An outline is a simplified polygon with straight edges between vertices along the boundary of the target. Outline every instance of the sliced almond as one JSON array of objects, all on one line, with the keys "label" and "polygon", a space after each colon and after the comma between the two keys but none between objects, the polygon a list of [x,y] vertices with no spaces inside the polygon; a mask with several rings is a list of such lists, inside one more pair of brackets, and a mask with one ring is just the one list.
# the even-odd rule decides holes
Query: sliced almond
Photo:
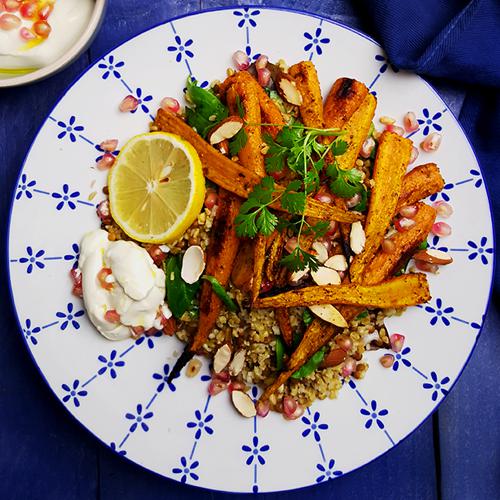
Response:
[{"label": "sliced almond", "polygon": [[219,149],[220,153],[224,155],[228,155],[229,153],[229,141],[226,139],[217,144],[217,148]]},{"label": "sliced almond", "polygon": [[431,249],[427,249],[425,250],[421,250],[415,253],[413,256],[414,259],[430,263],[432,264],[445,265],[449,264],[453,262],[453,258],[447,253],[439,250]]},{"label": "sliced almond", "polygon": [[237,116],[230,116],[222,121],[211,129],[209,133],[207,138],[208,142],[212,145],[218,144],[223,141],[233,138],[242,128],[244,124],[243,120]]},{"label": "sliced almond", "polygon": [[360,254],[364,249],[366,241],[366,238],[364,230],[360,221],[352,223],[350,234],[350,247],[354,254]]},{"label": "sliced almond", "polygon": [[214,357],[213,366],[215,373],[219,373],[224,370],[230,361],[232,353],[230,348],[228,344],[224,344],[223,346],[218,349]]},{"label": "sliced almond", "polygon": [[306,278],[309,274],[309,269],[307,266],[305,269],[293,272],[290,277],[289,282],[292,286],[300,284],[301,281]]},{"label": "sliced almond", "polygon": [[314,314],[322,319],[327,322],[340,327],[344,328],[349,325],[341,314],[333,305],[329,304],[322,304],[318,305],[309,306],[309,308]]},{"label": "sliced almond", "polygon": [[244,365],[246,353],[247,352],[243,349],[239,349],[235,354],[229,365],[229,371],[230,375],[235,376],[237,376],[242,370]]},{"label": "sliced almond", "polygon": [[255,406],[253,401],[245,392],[238,390],[233,390],[231,396],[233,404],[239,413],[245,417],[250,418],[254,417],[256,415],[256,411]]},{"label": "sliced almond", "polygon": [[283,99],[290,104],[298,106],[302,106],[303,100],[302,95],[298,89],[297,90],[296,84],[292,77],[286,73],[280,72],[277,75],[275,83],[277,88],[278,92]]},{"label": "sliced almond", "polygon": [[322,367],[331,367],[340,365],[346,359],[347,355],[346,351],[340,348],[336,348],[331,350],[329,354],[326,356],[321,364]]},{"label": "sliced almond", "polygon": [[328,267],[321,266],[315,271],[311,271],[311,276],[317,285],[338,285],[342,282],[339,273],[335,270]]},{"label": "sliced almond", "polygon": [[328,250],[326,246],[321,242],[316,241],[312,244],[312,248],[316,253],[316,257],[318,261],[322,264],[328,259]]},{"label": "sliced almond", "polygon": [[324,266],[331,268],[337,271],[346,271],[348,267],[347,262],[347,261],[344,255],[340,254],[331,257],[324,262]]},{"label": "sliced almond", "polygon": [[201,276],[205,268],[205,260],[204,253],[201,247],[196,245],[188,247],[185,253],[182,260],[181,277],[186,283],[191,284],[195,283]]}]

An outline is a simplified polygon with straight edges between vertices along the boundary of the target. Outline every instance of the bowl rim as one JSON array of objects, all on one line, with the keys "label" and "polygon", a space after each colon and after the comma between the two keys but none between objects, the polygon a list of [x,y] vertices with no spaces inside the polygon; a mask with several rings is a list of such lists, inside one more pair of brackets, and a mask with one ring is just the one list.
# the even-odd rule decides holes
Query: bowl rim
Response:
[{"label": "bowl rim", "polygon": [[94,0],[95,2],[91,17],[84,31],[67,52],[62,55],[52,63],[27,74],[11,78],[0,79],[0,88],[5,88],[19,86],[35,82],[41,80],[50,76],[61,70],[72,62],[85,50],[90,43],[97,32],[104,16],[107,0]]}]

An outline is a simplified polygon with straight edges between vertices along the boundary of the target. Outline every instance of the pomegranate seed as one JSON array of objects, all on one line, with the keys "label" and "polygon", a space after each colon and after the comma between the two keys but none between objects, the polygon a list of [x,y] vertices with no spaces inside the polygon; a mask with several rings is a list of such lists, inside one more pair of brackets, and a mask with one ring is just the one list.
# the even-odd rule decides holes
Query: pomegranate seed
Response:
[{"label": "pomegranate seed", "polygon": [[108,139],[100,143],[100,145],[99,145],[102,150],[107,152],[111,152],[115,151],[118,145],[118,140],[116,139]]},{"label": "pomegranate seed", "polygon": [[275,179],[273,180],[278,181],[282,180],[285,174],[286,173],[282,170],[280,171],[272,172],[270,175]]},{"label": "pomegranate seed", "polygon": [[37,2],[33,1],[29,1],[27,2],[23,2],[19,9],[19,12],[22,18],[27,19],[32,19],[36,16],[38,5],[37,7]]},{"label": "pomegranate seed", "polygon": [[265,68],[261,68],[263,69],[258,69],[257,74],[259,84],[263,87],[267,87],[269,85],[271,77],[271,73],[269,69]]},{"label": "pomegranate seed", "polygon": [[234,64],[239,71],[247,70],[249,67],[251,62],[249,56],[244,52],[239,50],[234,53],[232,58]]},{"label": "pomegranate seed", "polygon": [[431,152],[436,151],[439,147],[441,143],[442,139],[442,135],[438,133],[434,132],[433,132],[422,141],[420,145],[422,149],[426,152]]},{"label": "pomegranate seed", "polygon": [[268,401],[257,401],[256,406],[256,411],[258,416],[262,417],[266,417],[268,414],[270,410],[270,406]]},{"label": "pomegranate seed", "polygon": [[112,309],[108,310],[107,310],[104,316],[105,320],[111,323],[120,323],[120,316],[116,310]]},{"label": "pomegranate seed", "polygon": [[428,272],[434,274],[438,273],[439,267],[437,264],[433,264],[422,260],[415,260],[415,266],[419,271]]},{"label": "pomegranate seed", "polygon": [[122,101],[119,106],[119,110],[122,112],[131,112],[135,111],[138,107],[139,106],[139,102],[137,98],[132,95],[127,95]]},{"label": "pomegranate seed", "polygon": [[334,203],[333,202],[333,196],[327,193],[319,193],[313,197],[315,199],[323,203],[330,204]]},{"label": "pomegranate seed", "polygon": [[112,220],[109,208],[109,201],[107,200],[102,200],[97,206],[96,210],[99,218],[103,224],[109,224],[113,221]]},{"label": "pomegranate seed", "polygon": [[154,262],[158,267],[161,267],[165,259],[167,254],[161,249],[159,245],[151,245],[147,250]]},{"label": "pomegranate seed", "polygon": [[208,390],[208,394],[209,392],[210,396],[215,396],[220,393],[227,389],[227,383],[220,380],[212,380],[209,385]]},{"label": "pomegranate seed", "polygon": [[403,122],[404,128],[407,133],[416,132],[419,128],[419,124],[416,118],[416,117],[415,113],[411,112],[407,112],[404,117]]},{"label": "pomegranate seed", "polygon": [[101,171],[110,169],[113,165],[115,163],[116,159],[111,153],[107,152],[96,162],[96,168]]},{"label": "pomegranate seed", "polygon": [[35,22],[33,25],[33,31],[38,35],[43,38],[48,38],[52,30],[52,29],[48,22],[43,20],[42,20]]},{"label": "pomegranate seed", "polygon": [[155,335],[158,331],[156,328],[152,327],[147,330],[145,330],[144,334],[147,336],[151,336]]},{"label": "pomegranate seed", "polygon": [[132,329],[132,336],[136,338],[145,333],[145,328],[142,326],[134,326],[130,328]]},{"label": "pomegranate seed", "polygon": [[212,210],[215,205],[217,204],[218,196],[216,191],[214,190],[208,189],[210,190],[207,190],[204,204],[207,209]]},{"label": "pomegranate seed", "polygon": [[284,396],[282,404],[283,406],[283,412],[285,415],[290,417],[297,410],[298,404],[298,403],[293,397],[289,396]]},{"label": "pomegranate seed", "polygon": [[438,222],[434,224],[433,225],[431,231],[434,235],[441,237],[445,237],[450,235],[452,233],[452,229],[450,225],[445,222]]},{"label": "pomegranate seed", "polygon": [[299,418],[303,415],[305,410],[303,406],[298,404],[296,410],[290,415],[284,414],[284,418],[287,420],[295,420]]},{"label": "pomegranate seed", "polygon": [[393,334],[390,336],[390,340],[391,348],[394,352],[398,353],[402,350],[405,340],[405,336],[404,336],[400,334]]},{"label": "pomegranate seed", "polygon": [[229,383],[230,381],[230,375],[228,371],[222,371],[218,373],[213,373],[212,378],[213,380],[217,380],[225,383]]},{"label": "pomegranate seed", "polygon": [[231,381],[228,387],[229,392],[232,392],[233,390],[237,390],[245,392],[245,391],[247,388],[246,384],[243,382],[239,380],[234,380],[232,381]]},{"label": "pomegranate seed", "polygon": [[330,236],[335,234],[337,230],[338,226],[338,225],[337,221],[330,221],[327,232],[325,234],[326,236]]},{"label": "pomegranate seed", "polygon": [[346,201],[346,207],[348,208],[352,208],[359,204],[359,203],[361,200],[361,195],[358,193],[356,193],[353,197],[347,200]]},{"label": "pomegranate seed", "polygon": [[441,200],[433,203],[432,206],[436,209],[437,215],[443,218],[449,218],[453,213],[453,209],[451,205],[446,202]]},{"label": "pomegranate seed", "polygon": [[269,291],[273,288],[273,284],[271,281],[267,280],[265,281],[263,281],[261,285],[261,293],[265,293]]},{"label": "pomegranate seed", "polygon": [[82,298],[83,296],[82,281],[82,275],[81,271],[77,268],[73,268],[72,270],[71,268],[70,274],[73,284],[72,291],[73,295],[78,296],[76,297]]},{"label": "pomegranate seed", "polygon": [[381,365],[385,368],[391,368],[393,365],[395,360],[393,355],[391,354],[385,354],[379,360]]},{"label": "pomegranate seed", "polygon": [[257,70],[262,69],[263,69],[267,66],[268,62],[268,57],[265,55],[261,54],[257,59],[255,62],[255,66]]},{"label": "pomegranate seed", "polygon": [[0,16],[0,29],[5,31],[9,31],[15,29],[19,27],[21,23],[21,19],[15,15],[11,14],[4,14]]},{"label": "pomegranate seed", "polygon": [[109,268],[103,268],[97,273],[97,278],[99,282],[101,287],[107,290],[112,290],[114,285],[113,282],[114,279],[111,279],[110,281],[108,277],[112,275],[112,270]]},{"label": "pomegranate seed", "polygon": [[397,231],[400,232],[404,232],[411,228],[411,227],[415,225],[415,221],[412,219],[404,217],[401,218],[397,220],[396,220],[394,224]]},{"label": "pomegranate seed", "polygon": [[370,157],[375,146],[375,141],[372,137],[368,137],[364,142],[360,151],[360,156],[366,159]]},{"label": "pomegranate seed", "polygon": [[409,205],[404,207],[403,207],[399,210],[399,214],[403,217],[406,217],[411,219],[415,217],[418,211],[418,207],[415,205]]},{"label": "pomegranate seed", "polygon": [[383,252],[387,254],[391,254],[395,252],[396,246],[394,242],[391,238],[388,238],[384,239],[381,245]]},{"label": "pomegranate seed", "polygon": [[341,372],[341,373],[344,378],[350,376],[356,369],[356,360],[350,357],[348,357],[345,361],[342,367]]},{"label": "pomegranate seed", "polygon": [[160,106],[163,110],[168,111],[175,113],[178,113],[180,110],[180,105],[178,101],[174,98],[170,97],[166,97],[161,100]]},{"label": "pomegranate seed", "polygon": [[350,350],[352,346],[352,341],[348,336],[344,335],[340,335],[335,338],[335,343],[342,349],[346,351],[346,352]]},{"label": "pomegranate seed", "polygon": [[175,333],[177,329],[177,325],[176,321],[174,317],[168,318],[168,319],[163,316],[162,315],[161,321],[163,326],[162,330],[165,335],[171,336]]},{"label": "pomegranate seed", "polygon": [[53,5],[49,4],[47,4],[40,8],[38,12],[38,18],[42,20],[47,20],[51,14],[53,10]]},{"label": "pomegranate seed", "polygon": [[298,241],[296,237],[292,237],[288,239],[285,245],[285,250],[290,253],[294,251],[298,244]]},{"label": "pomegranate seed", "polygon": [[418,148],[417,148],[414,146],[412,146],[411,156],[410,157],[409,164],[413,164],[416,160],[418,158],[419,154]]},{"label": "pomegranate seed", "polygon": [[392,124],[388,124],[387,126],[386,124],[385,130],[391,132],[395,133],[401,136],[403,136],[405,132],[405,130],[401,127]]},{"label": "pomegranate seed", "polygon": [[37,38],[36,33],[35,35],[32,31],[25,27],[22,27],[19,32],[21,38],[26,41],[29,41]]},{"label": "pomegranate seed", "polygon": [[13,12],[17,11],[20,7],[21,0],[4,0],[3,2],[5,10],[8,12]]}]

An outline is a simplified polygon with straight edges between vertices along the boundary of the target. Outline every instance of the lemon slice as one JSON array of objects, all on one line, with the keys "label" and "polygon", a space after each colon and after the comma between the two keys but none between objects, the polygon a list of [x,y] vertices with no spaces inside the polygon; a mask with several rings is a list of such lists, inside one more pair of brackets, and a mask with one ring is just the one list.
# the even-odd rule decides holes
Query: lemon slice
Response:
[{"label": "lemon slice", "polygon": [[115,221],[129,237],[144,243],[170,243],[180,238],[197,217],[204,203],[205,191],[205,182],[199,157],[193,146],[176,135],[162,132],[153,132],[132,137],[121,150],[119,155],[109,174],[108,182],[110,209]]}]

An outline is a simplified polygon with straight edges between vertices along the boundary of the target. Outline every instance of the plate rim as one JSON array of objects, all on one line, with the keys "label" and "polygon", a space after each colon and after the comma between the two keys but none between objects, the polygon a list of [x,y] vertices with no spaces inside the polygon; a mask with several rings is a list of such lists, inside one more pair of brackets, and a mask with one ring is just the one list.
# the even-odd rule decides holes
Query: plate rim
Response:
[{"label": "plate rim", "polygon": [[[6,228],[7,236],[5,240],[5,265],[7,272],[10,305],[18,327],[18,332],[21,336],[30,357],[45,384],[53,394],[58,402],[76,423],[110,452],[114,455],[148,472],[165,480],[181,484],[181,481],[151,469],[111,448],[102,438],[92,432],[62,401],[48,380],[35,358],[26,338],[22,333],[23,329],[14,298],[10,261],[10,248],[12,219],[17,185],[18,185],[33,147],[55,108],[59,105],[69,91],[95,66],[104,58],[120,47],[150,31],[174,21],[207,13],[247,8],[251,8],[270,11],[280,11],[298,14],[322,20],[351,32],[369,41],[383,49],[382,45],[376,40],[362,31],[325,16],[302,9],[280,6],[257,5],[250,3],[241,5],[235,4],[204,9],[198,9],[194,11],[165,19],[141,31],[119,43],[115,44],[77,74],[59,95],[43,121],[38,128],[34,138],[25,154],[12,191]],[[425,78],[410,70],[411,74],[417,76],[442,103],[450,113],[466,141],[478,165],[483,179],[490,217],[490,225],[493,239],[492,248],[493,248],[489,290],[480,328],[477,334],[473,345],[456,378],[450,387],[448,392],[426,416],[405,436],[394,445],[368,461],[348,471],[340,477],[346,476],[362,468],[371,464],[397,447],[415,433],[439,408],[453,390],[471,359],[483,331],[485,319],[489,311],[493,289],[496,264],[496,238],[490,191],[486,179],[483,174],[483,169],[471,141],[459,120],[453,111],[436,90]],[[289,489],[272,489],[260,492],[258,494],[298,491],[313,487],[318,484],[313,483]],[[239,494],[244,492],[210,488],[189,482],[188,486],[201,490]]]}]

